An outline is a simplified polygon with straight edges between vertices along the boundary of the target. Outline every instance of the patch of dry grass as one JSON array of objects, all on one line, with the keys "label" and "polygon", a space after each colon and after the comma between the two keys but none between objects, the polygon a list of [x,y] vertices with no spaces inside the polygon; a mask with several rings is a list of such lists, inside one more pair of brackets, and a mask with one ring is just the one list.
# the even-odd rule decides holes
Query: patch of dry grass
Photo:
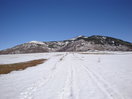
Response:
[{"label": "patch of dry grass", "polygon": [[36,59],[38,60],[34,60],[25,62],[16,63],[10,64],[0,64],[0,74],[6,74],[12,72],[10,71],[23,70],[27,68],[27,67],[31,67],[35,66],[39,64],[41,64],[47,60],[45,59]]}]

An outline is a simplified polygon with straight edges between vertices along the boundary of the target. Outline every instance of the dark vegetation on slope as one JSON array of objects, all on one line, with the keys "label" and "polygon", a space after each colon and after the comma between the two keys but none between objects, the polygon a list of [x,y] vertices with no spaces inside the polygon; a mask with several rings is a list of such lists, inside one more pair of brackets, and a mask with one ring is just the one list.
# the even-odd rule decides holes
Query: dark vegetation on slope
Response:
[{"label": "dark vegetation on slope", "polygon": [[130,46],[131,44],[129,42],[121,40],[116,38],[104,36],[95,35],[85,38],[83,36],[76,39],[77,40],[84,39],[82,40],[88,41],[92,41],[96,44],[102,44],[102,45],[106,44],[118,46],[119,45],[123,45]]}]

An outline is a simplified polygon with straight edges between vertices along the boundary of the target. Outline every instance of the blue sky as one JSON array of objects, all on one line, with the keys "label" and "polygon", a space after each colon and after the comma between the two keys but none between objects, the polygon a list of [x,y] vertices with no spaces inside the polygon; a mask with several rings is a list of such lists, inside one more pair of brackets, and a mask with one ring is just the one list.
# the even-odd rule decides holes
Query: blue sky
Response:
[{"label": "blue sky", "polygon": [[69,39],[76,36],[81,35],[89,36],[94,35],[102,35],[114,37],[122,39],[127,41],[132,42],[132,0],[0,0],[0,49],[3,49],[11,47],[15,45],[27,42],[34,40],[41,41],[49,41],[62,40]]}]

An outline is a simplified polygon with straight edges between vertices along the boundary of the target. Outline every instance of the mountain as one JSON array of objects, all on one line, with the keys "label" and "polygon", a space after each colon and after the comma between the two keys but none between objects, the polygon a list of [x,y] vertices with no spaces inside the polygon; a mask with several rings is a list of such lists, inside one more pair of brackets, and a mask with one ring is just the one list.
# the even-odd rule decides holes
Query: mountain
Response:
[{"label": "mountain", "polygon": [[14,47],[3,50],[0,51],[0,54],[17,54],[28,53],[32,53],[49,52],[65,52],[76,51],[74,52],[79,51],[87,51],[92,50],[92,51],[96,50],[103,51],[132,51],[132,43],[128,42],[118,39],[110,37],[104,36],[95,35],[93,36],[88,37],[84,36],[78,36],[78,37],[67,40],[59,41],[42,42],[38,41],[33,41],[18,45]]}]

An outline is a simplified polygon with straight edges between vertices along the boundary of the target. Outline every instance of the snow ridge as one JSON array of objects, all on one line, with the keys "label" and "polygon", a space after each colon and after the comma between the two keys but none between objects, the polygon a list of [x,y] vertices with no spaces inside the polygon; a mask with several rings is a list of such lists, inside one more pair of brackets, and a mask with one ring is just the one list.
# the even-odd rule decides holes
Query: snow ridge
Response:
[{"label": "snow ridge", "polygon": [[40,44],[44,44],[44,42],[36,41],[31,41],[27,43],[29,43]]}]

